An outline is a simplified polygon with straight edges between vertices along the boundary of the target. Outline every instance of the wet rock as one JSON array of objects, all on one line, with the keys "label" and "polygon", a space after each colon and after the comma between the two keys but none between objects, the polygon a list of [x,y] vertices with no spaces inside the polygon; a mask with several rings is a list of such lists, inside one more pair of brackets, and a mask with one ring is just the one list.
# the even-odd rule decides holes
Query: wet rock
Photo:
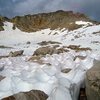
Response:
[{"label": "wet rock", "polygon": [[48,98],[47,94],[44,93],[44,92],[37,90],[31,90],[33,91],[25,92],[21,92],[17,94],[15,94],[6,98],[5,98],[1,100],[46,100]]},{"label": "wet rock", "polygon": [[10,57],[14,57],[23,55],[24,50],[19,50],[21,51],[16,51],[12,52],[12,50],[9,54]]},{"label": "wet rock", "polygon": [[78,100],[87,100],[85,89],[86,88],[81,88],[80,91]]},{"label": "wet rock", "polygon": [[67,73],[71,71],[71,69],[69,68],[65,68],[67,69],[62,69],[61,72],[63,73]]},{"label": "wet rock", "polygon": [[95,60],[94,65],[91,69],[87,71],[86,78],[86,90],[87,100],[100,100],[100,61],[96,61]]}]

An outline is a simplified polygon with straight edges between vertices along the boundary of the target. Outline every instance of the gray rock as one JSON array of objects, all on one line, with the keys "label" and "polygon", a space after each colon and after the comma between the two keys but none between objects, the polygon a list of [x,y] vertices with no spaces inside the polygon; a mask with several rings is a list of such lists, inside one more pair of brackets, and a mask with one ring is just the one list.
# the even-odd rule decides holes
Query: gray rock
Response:
[{"label": "gray rock", "polygon": [[12,52],[12,50],[9,54],[10,57],[14,57],[23,55],[23,52],[25,51],[21,50],[19,51]]},{"label": "gray rock", "polygon": [[87,71],[86,76],[86,90],[87,100],[100,100],[100,61],[96,61],[95,60],[94,65],[91,69]]},{"label": "gray rock", "polygon": [[44,55],[49,54],[53,54],[54,50],[54,48],[47,46],[48,47],[43,47],[39,48],[35,51],[33,55]]},{"label": "gray rock", "polygon": [[32,90],[28,92],[21,92],[17,94],[15,94],[6,98],[2,99],[3,100],[46,100],[48,98],[47,94],[44,93],[44,92],[37,90]]},{"label": "gray rock", "polygon": [[0,66],[0,71],[3,71],[4,70],[4,66],[2,66],[1,68]]},{"label": "gray rock", "polygon": [[1,75],[0,76],[0,81],[4,79],[5,77]]},{"label": "gray rock", "polygon": [[67,69],[62,69],[61,72],[63,73],[67,73],[71,71],[71,69],[69,68],[65,68]]},{"label": "gray rock", "polygon": [[63,48],[60,48],[58,49],[54,47],[44,46],[46,47],[41,47],[37,49],[36,48],[36,52],[35,50],[33,56],[36,55],[36,56],[43,55],[41,56],[48,54],[52,55],[53,54],[57,54],[65,52],[67,52],[69,51]]}]

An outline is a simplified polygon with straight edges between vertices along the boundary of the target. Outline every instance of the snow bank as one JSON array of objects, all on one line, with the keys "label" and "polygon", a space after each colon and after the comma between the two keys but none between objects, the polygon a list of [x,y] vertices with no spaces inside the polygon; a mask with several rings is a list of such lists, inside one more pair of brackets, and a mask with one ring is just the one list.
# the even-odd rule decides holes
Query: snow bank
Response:
[{"label": "snow bank", "polygon": [[[41,58],[45,61],[43,62],[47,62],[51,64],[51,66],[45,65],[39,65],[35,63],[25,61],[25,57],[8,58],[4,58],[0,60],[0,64],[3,64],[5,69],[0,72],[0,75],[6,76],[6,78],[1,81],[0,84],[0,99],[1,99],[9,95],[23,91],[28,91],[33,89],[40,90],[41,90],[48,94],[49,96],[48,100],[70,100],[77,100],[79,92],[79,90],[82,85],[82,84],[84,81],[85,74],[87,70],[93,66],[93,59],[97,58],[96,57],[95,54],[90,53],[90,55],[84,54],[83,55],[83,56],[86,55],[86,59],[82,60],[81,59],[77,61],[77,58],[75,61],[74,58],[75,56],[80,55],[82,56],[82,53],[78,53],[70,52],[69,53],[65,53],[59,54],[60,55],[55,54],[51,56],[46,56],[45,58]],[[61,70],[67,68],[71,68],[71,71],[67,73],[62,73]]]}]

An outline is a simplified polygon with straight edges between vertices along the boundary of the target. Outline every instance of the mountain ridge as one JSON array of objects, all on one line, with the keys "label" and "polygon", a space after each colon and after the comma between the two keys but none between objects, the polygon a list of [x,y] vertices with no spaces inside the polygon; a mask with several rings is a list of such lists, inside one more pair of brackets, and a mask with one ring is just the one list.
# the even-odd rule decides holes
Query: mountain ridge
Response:
[{"label": "mountain ridge", "polygon": [[96,23],[96,21],[93,21],[85,15],[81,13],[75,13],[72,11],[67,11],[59,10],[55,12],[46,13],[42,13],[31,15],[19,16],[13,17],[15,18],[10,19],[3,17],[0,18],[0,31],[3,31],[4,30],[3,27],[4,24],[3,23],[4,21],[8,21],[13,23],[13,29],[16,29],[16,27],[22,31],[27,32],[33,32],[38,31],[44,29],[50,28],[52,30],[59,28],[61,28],[59,29],[65,28],[69,30],[73,30],[81,27],[83,25],[77,25],[76,26],[75,21],[81,20],[83,21],[87,21],[91,22]]},{"label": "mountain ridge", "polygon": [[14,25],[20,29],[21,30],[26,32],[30,32],[39,31],[39,30],[49,28],[53,30],[53,29],[62,28],[69,28],[67,29],[72,30],[80,27],[79,25],[75,25],[75,23],[74,22],[78,20],[82,20],[86,21],[90,19],[88,18],[83,14],[78,13],[76,14],[71,11],[65,11],[59,10],[59,11],[47,13],[43,13],[32,15],[27,15],[22,17],[18,17],[20,16],[14,18],[11,20],[14,24]]}]

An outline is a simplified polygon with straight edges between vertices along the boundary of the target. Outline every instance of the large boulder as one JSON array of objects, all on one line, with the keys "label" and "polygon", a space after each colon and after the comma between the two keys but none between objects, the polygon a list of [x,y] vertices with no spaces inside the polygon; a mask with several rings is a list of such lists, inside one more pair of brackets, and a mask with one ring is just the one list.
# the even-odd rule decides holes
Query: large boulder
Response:
[{"label": "large boulder", "polygon": [[100,61],[96,61],[95,60],[94,65],[91,69],[87,71],[86,76],[86,90],[87,100],[100,100]]},{"label": "large boulder", "polygon": [[33,91],[25,92],[21,92],[17,94],[15,94],[6,98],[1,99],[3,100],[46,100],[48,98],[47,94],[44,93],[44,92],[37,90],[31,90]]},{"label": "large boulder", "polygon": [[54,52],[54,48],[48,46],[46,47],[41,47],[36,50],[33,55],[41,55],[52,54]]},{"label": "large boulder", "polygon": [[53,54],[57,54],[65,52],[68,52],[68,50],[63,48],[60,48],[58,49],[54,47],[44,46],[46,47],[41,47],[37,49],[36,48],[36,52],[35,50],[33,56],[36,55],[36,56],[49,54],[52,55]]}]

